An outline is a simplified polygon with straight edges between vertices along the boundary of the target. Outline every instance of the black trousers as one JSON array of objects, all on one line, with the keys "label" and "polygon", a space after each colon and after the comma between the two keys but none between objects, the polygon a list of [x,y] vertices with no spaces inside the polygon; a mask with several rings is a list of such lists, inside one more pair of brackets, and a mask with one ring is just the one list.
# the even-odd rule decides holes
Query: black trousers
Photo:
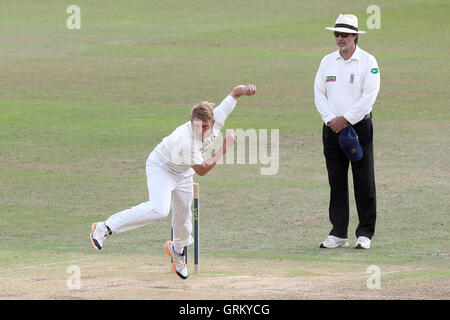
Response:
[{"label": "black trousers", "polygon": [[373,126],[371,116],[359,122],[353,126],[358,135],[363,152],[363,156],[361,160],[357,162],[351,163],[342,151],[338,142],[338,134],[334,133],[328,126],[323,125],[323,143],[330,190],[329,217],[333,227],[329,234],[341,238],[348,238],[349,213],[349,199],[348,172],[349,164],[351,164],[353,179],[355,199],[359,221],[359,224],[355,232],[357,237],[364,236],[371,239],[375,232],[376,214],[376,193],[374,171],[373,138]]}]

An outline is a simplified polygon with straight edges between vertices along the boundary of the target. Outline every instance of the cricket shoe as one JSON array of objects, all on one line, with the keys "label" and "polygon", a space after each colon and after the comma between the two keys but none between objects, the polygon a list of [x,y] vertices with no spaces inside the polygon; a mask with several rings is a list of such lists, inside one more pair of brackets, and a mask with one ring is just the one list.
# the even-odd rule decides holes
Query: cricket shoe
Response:
[{"label": "cricket shoe", "polygon": [[355,244],[355,249],[369,249],[370,247],[371,241],[372,240],[364,236],[359,236]]},{"label": "cricket shoe", "polygon": [[96,223],[93,223],[91,227],[92,227],[92,231],[90,235],[91,242],[95,249],[100,250],[101,250],[103,245],[103,241],[111,234],[111,230],[106,226],[104,222],[100,222]]},{"label": "cricket shoe", "polygon": [[325,241],[321,243],[320,244],[320,248],[332,248],[343,247],[347,247],[349,246],[348,239],[344,238],[341,238],[329,235]]},{"label": "cricket shoe", "polygon": [[188,275],[188,272],[186,264],[186,259],[187,259],[185,250],[182,255],[177,253],[176,253],[173,247],[173,242],[171,241],[167,241],[164,246],[167,253],[171,258],[174,273],[176,273],[179,277],[183,279],[187,279]]}]

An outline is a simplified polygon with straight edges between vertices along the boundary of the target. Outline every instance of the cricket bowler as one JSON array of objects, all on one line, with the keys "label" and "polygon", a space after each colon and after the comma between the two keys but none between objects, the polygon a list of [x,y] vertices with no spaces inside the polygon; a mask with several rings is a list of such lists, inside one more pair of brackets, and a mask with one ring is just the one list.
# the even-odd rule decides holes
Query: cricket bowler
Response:
[{"label": "cricket bowler", "polygon": [[203,160],[203,155],[213,144],[226,120],[236,106],[238,99],[242,96],[251,96],[256,94],[256,87],[251,84],[236,86],[217,108],[213,108],[215,105],[204,100],[192,108],[190,120],[177,128],[168,136],[163,139],[150,154],[146,162],[146,171],[149,200],[125,210],[115,213],[103,222],[92,223],[90,238],[92,244],[96,250],[102,249],[104,239],[113,234],[131,230],[145,226],[168,216],[170,209],[172,209],[172,217],[173,241],[165,242],[165,249],[172,261],[174,273],[184,280],[188,277],[184,247],[193,244],[192,229],[192,216],[191,207],[193,196],[193,177],[195,173],[202,176],[208,173],[224,155],[228,148],[232,148],[236,142],[232,131],[228,131],[225,136],[221,147],[207,160]]}]

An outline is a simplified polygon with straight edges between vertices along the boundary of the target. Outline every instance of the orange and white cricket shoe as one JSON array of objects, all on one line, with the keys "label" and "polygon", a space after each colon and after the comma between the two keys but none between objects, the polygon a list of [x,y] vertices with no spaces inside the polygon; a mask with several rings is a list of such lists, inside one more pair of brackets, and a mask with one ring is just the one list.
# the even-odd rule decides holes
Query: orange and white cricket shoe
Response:
[{"label": "orange and white cricket shoe", "polygon": [[103,245],[103,241],[111,234],[111,230],[106,226],[104,222],[99,222],[97,223],[93,223],[91,227],[92,229],[92,233],[91,231],[90,238],[91,242],[95,249],[100,250],[101,250]]},{"label": "orange and white cricket shoe", "polygon": [[171,241],[167,241],[164,246],[167,254],[171,257],[172,264],[174,273],[175,273],[182,279],[187,279],[188,275],[188,272],[186,264],[186,253],[184,250],[183,254],[177,254],[173,248],[173,242]]}]

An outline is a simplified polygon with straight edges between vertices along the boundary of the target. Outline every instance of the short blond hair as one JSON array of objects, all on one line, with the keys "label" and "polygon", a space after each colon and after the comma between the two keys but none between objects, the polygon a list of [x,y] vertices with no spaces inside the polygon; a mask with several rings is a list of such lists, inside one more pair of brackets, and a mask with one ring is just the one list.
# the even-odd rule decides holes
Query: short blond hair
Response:
[{"label": "short blond hair", "polygon": [[195,118],[199,119],[203,121],[213,121],[214,119],[214,113],[213,109],[215,105],[206,101],[201,101],[201,102],[194,106],[191,110],[191,119]]}]

